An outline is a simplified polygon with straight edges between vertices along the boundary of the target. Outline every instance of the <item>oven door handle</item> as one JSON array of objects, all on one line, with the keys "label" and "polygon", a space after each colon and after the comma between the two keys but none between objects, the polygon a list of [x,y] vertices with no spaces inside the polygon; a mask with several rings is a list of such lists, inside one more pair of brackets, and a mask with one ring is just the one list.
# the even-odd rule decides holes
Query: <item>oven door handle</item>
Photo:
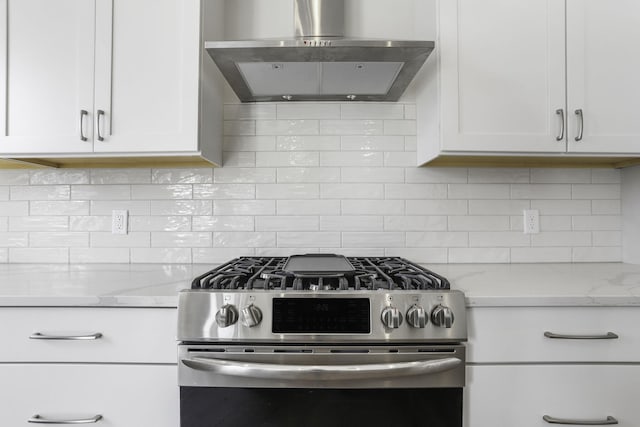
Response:
[{"label": "oven door handle", "polygon": [[298,365],[246,362],[199,357],[193,357],[180,360],[185,365],[193,369],[212,372],[222,375],[254,378],[282,380],[303,380],[324,381],[393,378],[400,376],[411,376],[435,374],[451,370],[462,364],[462,360],[455,358],[446,358],[434,360],[390,363],[333,365]]}]

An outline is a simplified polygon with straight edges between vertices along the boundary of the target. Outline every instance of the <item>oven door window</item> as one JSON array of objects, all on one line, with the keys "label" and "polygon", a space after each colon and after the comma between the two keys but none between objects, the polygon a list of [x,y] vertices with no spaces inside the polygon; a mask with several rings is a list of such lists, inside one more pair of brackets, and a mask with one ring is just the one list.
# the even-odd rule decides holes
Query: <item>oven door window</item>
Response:
[{"label": "oven door window", "polygon": [[275,427],[355,427],[359,426],[376,427],[400,426],[407,427],[415,426],[462,427],[462,388],[356,389],[335,389],[243,388],[183,387],[181,389],[181,427],[241,427],[252,426]]}]

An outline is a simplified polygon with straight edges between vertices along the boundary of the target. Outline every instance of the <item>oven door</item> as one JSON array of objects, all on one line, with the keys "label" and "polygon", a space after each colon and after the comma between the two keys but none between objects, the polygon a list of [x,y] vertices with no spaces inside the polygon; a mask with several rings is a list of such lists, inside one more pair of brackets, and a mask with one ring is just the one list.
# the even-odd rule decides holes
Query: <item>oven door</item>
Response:
[{"label": "oven door", "polygon": [[412,346],[230,346],[180,345],[179,383],[181,390],[181,427],[244,426],[304,426],[308,427],[347,426],[386,426],[390,425],[456,427],[462,427],[462,389],[464,385],[465,350],[463,345]]}]

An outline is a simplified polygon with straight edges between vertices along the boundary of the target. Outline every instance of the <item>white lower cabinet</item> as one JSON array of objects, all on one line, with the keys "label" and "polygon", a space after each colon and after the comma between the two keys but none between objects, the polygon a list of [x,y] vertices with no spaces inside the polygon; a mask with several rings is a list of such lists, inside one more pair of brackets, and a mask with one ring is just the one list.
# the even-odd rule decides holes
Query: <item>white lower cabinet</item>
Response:
[{"label": "white lower cabinet", "polygon": [[640,427],[640,412],[638,408],[637,392],[640,388],[640,366],[619,365],[488,365],[486,366],[468,366],[467,371],[467,380],[464,413],[466,427],[538,427],[555,425],[543,420],[544,415],[566,421],[577,421],[579,425],[593,425],[588,422],[606,422],[609,416],[615,418],[621,427]]},{"label": "white lower cabinet", "polygon": [[179,389],[177,385],[177,368],[173,365],[113,365],[41,364],[0,364],[0,400],[3,408],[0,412],[0,425],[8,427],[35,426],[27,420],[39,415],[39,421],[57,421],[61,424],[73,420],[89,420],[97,416],[102,418],[94,425],[102,427],[177,427],[179,423]]}]

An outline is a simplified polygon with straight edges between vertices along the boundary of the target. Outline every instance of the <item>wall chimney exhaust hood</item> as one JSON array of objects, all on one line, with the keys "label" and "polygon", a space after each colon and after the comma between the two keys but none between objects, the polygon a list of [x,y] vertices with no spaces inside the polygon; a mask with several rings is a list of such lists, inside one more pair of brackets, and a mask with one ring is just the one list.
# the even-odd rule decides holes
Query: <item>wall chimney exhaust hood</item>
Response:
[{"label": "wall chimney exhaust hood", "polygon": [[239,98],[243,102],[288,101],[398,101],[433,49],[435,44],[430,41],[408,41],[344,38],[344,0],[294,0],[296,36],[290,39],[266,39],[250,41],[205,41],[205,48]]}]

